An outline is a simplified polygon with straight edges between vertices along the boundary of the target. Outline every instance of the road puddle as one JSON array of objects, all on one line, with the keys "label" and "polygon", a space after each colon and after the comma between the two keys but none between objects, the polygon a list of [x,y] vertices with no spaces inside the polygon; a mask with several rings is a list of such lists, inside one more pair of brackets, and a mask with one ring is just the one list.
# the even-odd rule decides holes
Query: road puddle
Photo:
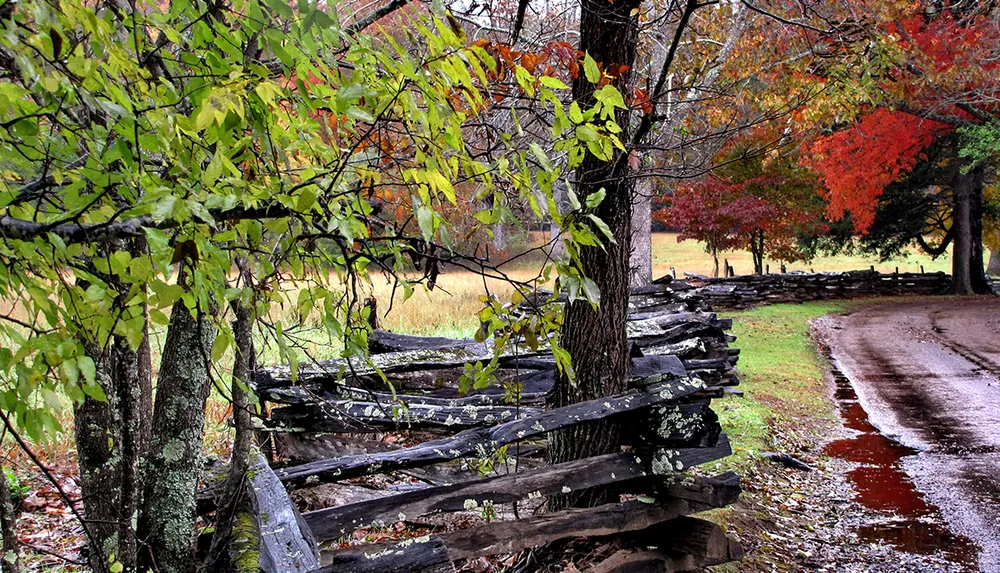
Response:
[{"label": "road puddle", "polygon": [[833,373],[836,383],[835,395],[844,425],[859,432],[855,437],[830,442],[823,451],[826,455],[860,464],[847,474],[855,492],[854,500],[867,508],[892,514],[886,521],[862,526],[856,532],[862,541],[888,544],[903,552],[944,557],[953,563],[973,566],[977,563],[978,549],[969,538],[951,533],[940,520],[938,509],[926,500],[903,470],[901,460],[919,452],[882,435],[870,422],[849,380],[835,368]]}]

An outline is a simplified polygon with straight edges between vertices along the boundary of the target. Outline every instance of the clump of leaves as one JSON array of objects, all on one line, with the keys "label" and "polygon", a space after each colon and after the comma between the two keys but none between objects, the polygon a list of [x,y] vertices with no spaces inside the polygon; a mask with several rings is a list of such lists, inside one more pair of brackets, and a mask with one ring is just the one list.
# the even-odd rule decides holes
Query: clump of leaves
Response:
[{"label": "clump of leaves", "polygon": [[12,470],[8,468],[3,468],[3,471],[6,484],[10,491],[12,501],[15,507],[19,506],[21,502],[25,499],[30,492],[31,488],[28,484],[21,480],[19,476]]}]

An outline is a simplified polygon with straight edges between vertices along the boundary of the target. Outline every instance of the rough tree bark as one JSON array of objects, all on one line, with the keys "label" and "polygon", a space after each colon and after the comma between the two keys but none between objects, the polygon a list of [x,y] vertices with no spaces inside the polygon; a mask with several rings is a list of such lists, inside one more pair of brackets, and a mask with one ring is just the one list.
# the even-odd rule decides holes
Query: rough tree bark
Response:
[{"label": "rough tree bark", "polygon": [[[139,314],[143,314],[144,333],[142,342],[136,350],[132,350],[124,337],[113,336],[105,349],[92,342],[84,341],[87,354],[96,362],[98,382],[107,396],[106,403],[88,397],[76,408],[74,423],[85,515],[93,538],[99,541],[101,547],[91,547],[88,560],[93,572],[107,572],[112,565],[111,558],[128,570],[136,568],[137,538],[134,526],[141,508],[143,488],[143,463],[148,451],[152,409],[152,391],[147,312],[145,305],[125,306],[125,301],[120,296],[121,322],[133,319]],[[133,239],[126,247],[137,257],[147,248],[143,239]],[[106,276],[120,292],[128,292],[129,288]]]},{"label": "rough tree bark", "polygon": [[16,514],[5,472],[5,468],[0,464],[0,541],[2,541],[2,553],[0,553],[0,571],[12,573],[19,573],[19,562],[18,543],[16,532]]},{"label": "rough tree bark", "polygon": [[965,295],[974,294],[983,294],[988,291],[983,262],[982,235],[982,192],[984,173],[982,168],[975,168],[967,172],[963,172],[964,161],[957,161],[952,185],[954,200],[952,215],[953,246],[952,259],[952,293]]},{"label": "rough tree bark", "polygon": [[985,170],[981,166],[972,170],[969,174],[971,181],[971,204],[970,208],[971,220],[971,237],[972,243],[970,261],[970,280],[975,294],[985,294],[991,292],[987,279],[984,262],[983,221],[983,191],[985,176]]},{"label": "rough tree bark", "polygon": [[[553,397],[556,407],[610,395],[625,390],[628,371],[628,347],[625,328],[627,316],[634,180],[628,176],[628,161],[618,152],[611,162],[604,162],[589,154],[576,173],[576,190],[581,199],[604,187],[607,196],[594,211],[611,229],[617,243],[598,248],[582,247],[580,256],[584,274],[596,282],[601,294],[600,304],[595,310],[587,301],[577,301],[567,305],[561,341],[570,354],[576,374],[575,384],[563,377],[557,381]],[[612,3],[605,0],[583,0],[580,27],[581,49],[587,52],[606,69],[627,69],[612,82],[623,93],[629,93],[636,53],[638,27],[636,17],[630,12],[640,6],[640,0],[625,0]],[[619,429],[615,423],[605,421],[554,432],[550,439],[549,458],[554,463],[614,452],[620,447]],[[603,502],[601,492],[575,492],[569,496],[553,499],[550,504],[555,508],[582,503],[593,504]],[[582,74],[573,83],[573,98],[589,108],[594,88]],[[621,136],[623,141],[628,137],[628,113],[620,112],[617,119],[625,131]]]},{"label": "rough tree bark", "polygon": [[94,573],[106,573],[110,568],[109,556],[117,553],[119,544],[118,527],[120,520],[118,508],[122,502],[120,452],[121,441],[117,389],[113,376],[116,369],[111,366],[111,353],[102,353],[95,345],[85,344],[88,354],[97,364],[97,381],[107,397],[107,401],[99,401],[88,396],[74,411],[74,426],[80,476],[80,484],[84,505],[84,514],[89,523],[91,539],[100,546],[89,547],[89,564]]},{"label": "rough tree bark", "polygon": [[145,502],[139,520],[139,535],[144,544],[139,553],[139,570],[150,569],[159,573],[181,573],[191,571],[194,565],[192,538],[195,529],[196,489],[202,466],[202,442],[204,427],[204,409],[210,386],[210,354],[215,332],[206,309],[197,309],[195,317],[181,299],[173,306],[159,371],[153,417],[154,433],[151,440],[146,477]]}]

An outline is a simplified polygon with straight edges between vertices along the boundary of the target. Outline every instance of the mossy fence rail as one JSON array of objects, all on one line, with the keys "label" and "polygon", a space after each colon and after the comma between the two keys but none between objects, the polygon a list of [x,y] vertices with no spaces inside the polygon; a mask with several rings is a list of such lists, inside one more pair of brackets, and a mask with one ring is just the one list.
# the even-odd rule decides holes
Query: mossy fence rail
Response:
[{"label": "mossy fence rail", "polygon": [[[550,355],[525,349],[501,356],[497,384],[460,395],[457,384],[466,363],[491,357],[489,345],[469,340],[412,337],[377,331],[370,338],[371,362],[336,360],[300,365],[294,384],[286,367],[262,369],[254,384],[270,415],[261,423],[277,461],[269,464],[261,454],[249,473],[247,512],[255,526],[260,568],[267,572],[405,572],[455,571],[456,563],[485,556],[507,554],[581,538],[598,539],[608,551],[583,569],[590,572],[683,571],[738,559],[742,549],[715,524],[690,515],[735,503],[740,493],[740,478],[731,472],[707,478],[690,475],[686,469],[731,455],[730,444],[709,404],[739,383],[734,371],[738,350],[729,347],[731,322],[705,310],[703,298],[681,280],[633,292],[629,328],[633,349],[629,389],[618,395],[551,410],[544,399],[556,380],[556,367]],[[626,444],[621,452],[553,465],[545,465],[546,435],[553,430],[613,417],[625,425]],[[546,497],[610,486],[620,501],[589,508],[546,511]],[[338,487],[337,503],[300,514],[288,495],[300,497],[304,489]],[[397,539],[358,545],[345,544],[356,530],[400,523]],[[358,487],[358,482],[378,474],[386,476],[379,491]],[[378,439],[401,432],[412,445],[404,447]]]}]

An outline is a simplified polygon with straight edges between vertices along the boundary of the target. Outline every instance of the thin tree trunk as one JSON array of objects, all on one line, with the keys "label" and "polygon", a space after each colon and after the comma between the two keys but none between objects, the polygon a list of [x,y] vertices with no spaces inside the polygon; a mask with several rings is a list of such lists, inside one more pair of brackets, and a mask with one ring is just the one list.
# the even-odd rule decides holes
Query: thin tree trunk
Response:
[{"label": "thin tree trunk", "polygon": [[74,430],[85,519],[89,522],[90,538],[93,543],[89,548],[88,562],[94,573],[105,573],[109,571],[111,555],[117,555],[119,550],[122,496],[120,415],[118,405],[118,386],[115,382],[116,369],[113,364],[112,352],[102,352],[94,343],[84,342],[87,353],[95,362],[97,367],[96,380],[107,397],[107,401],[99,401],[89,396],[74,410]]},{"label": "thin tree trunk", "polygon": [[140,537],[144,543],[139,555],[140,571],[150,569],[159,573],[184,573],[194,569],[194,560],[192,540],[195,529],[196,490],[202,467],[202,448],[205,404],[210,388],[210,352],[215,333],[210,318],[204,309],[198,309],[195,318],[182,300],[174,304],[160,366],[153,417],[153,430],[146,472],[147,485],[143,509],[139,521]]},{"label": "thin tree trunk", "polygon": [[652,180],[646,177],[638,183],[634,199],[632,204],[633,208],[631,228],[630,277],[630,287],[635,288],[645,286],[652,282],[651,239],[652,213]]},{"label": "thin tree trunk", "polygon": [[[137,535],[135,527],[141,507],[144,486],[143,467],[148,451],[152,411],[151,405],[152,397],[149,363],[148,325],[142,342],[137,350],[131,350],[123,338],[116,337],[113,349],[119,399],[118,404],[121,427],[119,434],[121,439],[119,469],[121,482],[119,504],[117,508],[119,517],[116,561],[130,569],[135,567],[138,553]],[[144,308],[139,312],[147,313]]]},{"label": "thin tree trunk", "polygon": [[761,275],[764,273],[764,238],[763,231],[754,231],[750,237],[750,244],[754,267],[754,274]]},{"label": "thin tree trunk", "polygon": [[252,304],[246,304],[242,299],[236,299],[230,304],[234,314],[232,326],[236,348],[232,376],[231,392],[235,435],[229,471],[220,504],[216,512],[216,526],[205,567],[206,571],[225,571],[230,563],[224,555],[231,541],[234,521],[241,498],[245,476],[247,472],[252,444],[253,430],[247,386],[251,381],[256,370],[256,354],[252,337],[253,320]]},{"label": "thin tree trunk", "polygon": [[713,277],[718,278],[719,276],[719,266],[718,249],[712,248],[711,253],[713,258],[714,268],[713,273]]},{"label": "thin tree trunk", "polygon": [[0,554],[0,572],[7,573],[18,573],[20,565],[16,529],[16,512],[13,503],[4,467],[0,464],[0,538],[2,538],[2,554]]},{"label": "thin tree trunk", "polygon": [[971,265],[973,254],[972,242],[973,238],[972,209],[973,194],[972,183],[968,174],[963,174],[960,167],[962,162],[958,162],[959,164],[955,169],[953,188],[954,204],[952,213],[953,229],[952,294],[974,294],[974,290]]},{"label": "thin tree trunk", "polygon": [[[571,356],[576,378],[572,383],[563,375],[557,381],[552,400],[559,406],[601,397],[624,390],[628,371],[628,347],[625,328],[627,312],[632,223],[633,179],[627,176],[628,162],[617,152],[612,162],[604,162],[589,154],[577,171],[577,192],[582,199],[604,187],[606,196],[594,213],[608,225],[616,239],[616,244],[605,243],[604,248],[583,247],[580,256],[584,274],[596,282],[601,294],[600,305],[595,309],[588,302],[579,300],[567,305],[561,341]],[[637,20],[631,12],[640,5],[640,0],[622,0],[612,3],[605,0],[583,0],[580,26],[581,48],[607,69],[626,69],[612,82],[623,93],[629,93],[637,45]],[[557,463],[617,451],[620,446],[620,430],[615,422],[604,421],[555,432],[550,437],[549,456],[551,462]],[[607,495],[603,491],[573,493],[550,500],[550,506],[555,509],[569,505],[601,503]],[[589,108],[594,88],[581,74],[573,83],[573,98]],[[621,111],[616,119],[624,131],[621,138],[626,141],[628,133],[628,115]]]},{"label": "thin tree trunk", "polygon": [[[996,277],[1000,277],[1000,247],[990,249],[990,254],[989,263],[987,269],[987,273],[991,276]],[[1000,245],[1000,229],[995,232],[995,244]]]},{"label": "thin tree trunk", "polygon": [[990,292],[984,267],[983,230],[983,190],[985,173],[983,167],[976,167],[967,174],[970,180],[970,227],[971,231],[970,272],[970,282],[975,294],[984,294]]}]

